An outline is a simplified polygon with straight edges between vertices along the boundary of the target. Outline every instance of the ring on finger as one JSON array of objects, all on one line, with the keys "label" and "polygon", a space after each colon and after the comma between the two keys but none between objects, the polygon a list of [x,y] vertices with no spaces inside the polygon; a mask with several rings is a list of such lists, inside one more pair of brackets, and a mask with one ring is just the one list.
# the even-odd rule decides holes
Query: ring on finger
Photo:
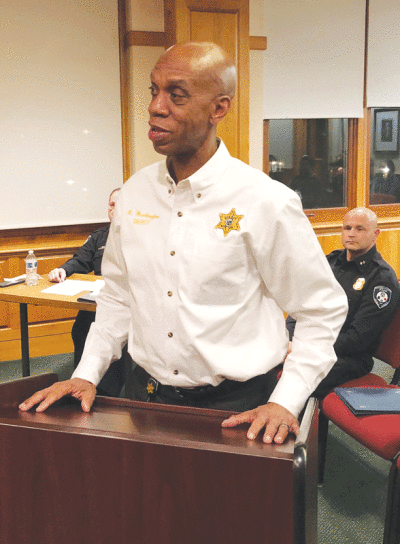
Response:
[{"label": "ring on finger", "polygon": [[281,423],[280,426],[284,426],[286,427],[288,431],[290,431],[290,427],[289,425],[285,423]]}]

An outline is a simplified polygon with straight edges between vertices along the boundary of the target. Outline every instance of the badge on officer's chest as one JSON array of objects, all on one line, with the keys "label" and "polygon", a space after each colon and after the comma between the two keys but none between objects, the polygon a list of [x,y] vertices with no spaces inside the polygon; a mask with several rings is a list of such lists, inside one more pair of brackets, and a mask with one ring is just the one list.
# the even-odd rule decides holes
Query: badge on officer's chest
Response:
[{"label": "badge on officer's chest", "polygon": [[224,232],[224,236],[227,236],[231,230],[235,230],[240,231],[239,221],[245,216],[241,215],[236,215],[235,208],[232,208],[228,214],[219,213],[220,219],[219,225],[215,226],[216,229],[222,229]]},{"label": "badge on officer's chest", "polygon": [[353,285],[353,289],[356,290],[361,290],[363,287],[365,283],[365,278],[358,278],[354,284]]}]

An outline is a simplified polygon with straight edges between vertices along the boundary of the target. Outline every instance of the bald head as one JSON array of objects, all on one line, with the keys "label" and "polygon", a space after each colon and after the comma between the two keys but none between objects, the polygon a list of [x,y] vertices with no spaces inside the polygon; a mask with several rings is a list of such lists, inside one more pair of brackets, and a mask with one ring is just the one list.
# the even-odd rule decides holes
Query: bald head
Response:
[{"label": "bald head", "polygon": [[187,42],[189,43],[175,45],[166,50],[160,57],[155,66],[165,63],[170,63],[174,64],[177,60],[181,62],[187,63],[188,68],[194,73],[200,82],[206,85],[214,87],[216,96],[228,95],[232,100],[236,91],[237,74],[234,62],[222,48],[216,44],[208,42]]},{"label": "bald head", "polygon": [[376,214],[371,210],[367,208],[362,207],[358,207],[351,210],[346,214],[344,219],[352,217],[352,218],[365,216],[368,221],[373,228],[377,228],[378,223]]},{"label": "bald head", "polygon": [[377,225],[377,215],[369,209],[365,208],[356,208],[349,211],[344,217],[342,231],[342,243],[347,251],[347,259],[352,260],[368,252],[375,244],[380,231]]}]

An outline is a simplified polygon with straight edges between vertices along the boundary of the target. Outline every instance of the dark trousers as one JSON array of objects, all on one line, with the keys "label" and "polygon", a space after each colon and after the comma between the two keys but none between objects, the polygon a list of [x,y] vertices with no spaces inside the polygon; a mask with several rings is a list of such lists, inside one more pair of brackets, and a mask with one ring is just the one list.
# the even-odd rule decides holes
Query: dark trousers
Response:
[{"label": "dark trousers", "polygon": [[[98,385],[97,392],[100,395],[105,395],[114,397],[118,397],[120,394],[125,381],[125,367],[123,357],[117,361],[114,361],[109,368]],[[91,325],[95,320],[95,312],[86,311],[80,310],[78,314],[72,328],[71,334],[74,345],[74,367],[76,368],[82,356],[87,336]]]},{"label": "dark trousers", "polygon": [[353,379],[359,378],[368,374],[373,369],[373,360],[371,356],[367,355],[361,355],[360,358],[348,357],[350,356],[339,357],[327,376],[322,380],[312,395],[321,399],[331,392],[334,387],[341,386],[346,382]]},{"label": "dark trousers", "polygon": [[149,396],[147,389],[148,382],[151,377],[144,369],[137,365],[133,370],[133,400],[150,401],[163,404],[168,404],[241,412],[252,409],[267,403],[270,396],[278,381],[277,375],[281,367],[277,367],[265,374],[253,378],[244,382],[240,382],[226,379],[217,387],[208,386],[204,388],[186,389],[158,384],[158,389],[154,394]]}]

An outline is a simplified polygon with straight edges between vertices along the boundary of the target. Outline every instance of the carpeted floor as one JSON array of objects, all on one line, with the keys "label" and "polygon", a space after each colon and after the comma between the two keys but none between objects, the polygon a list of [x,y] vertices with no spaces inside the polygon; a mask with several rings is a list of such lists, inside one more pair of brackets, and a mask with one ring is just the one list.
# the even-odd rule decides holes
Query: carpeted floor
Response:
[{"label": "carpeted floor", "polygon": [[[388,477],[390,463],[379,458],[358,444],[339,429],[330,424],[325,479],[323,487],[319,489],[318,506],[318,544],[382,544]],[[60,380],[69,378],[73,370],[73,354],[31,358],[31,375],[52,371],[58,374]],[[0,382],[21,377],[21,361],[0,363]],[[392,370],[385,364],[376,361],[374,371],[390,381]]]}]

